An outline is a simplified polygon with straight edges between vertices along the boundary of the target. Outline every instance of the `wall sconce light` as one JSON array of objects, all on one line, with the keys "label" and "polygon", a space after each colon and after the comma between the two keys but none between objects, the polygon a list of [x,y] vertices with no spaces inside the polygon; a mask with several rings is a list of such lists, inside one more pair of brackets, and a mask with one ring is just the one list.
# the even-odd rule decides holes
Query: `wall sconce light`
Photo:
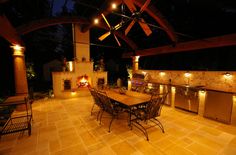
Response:
[{"label": "wall sconce light", "polygon": [[227,71],[224,75],[225,78],[228,79],[232,77],[232,75],[228,72]]},{"label": "wall sconce light", "polygon": [[189,78],[191,75],[191,73],[187,72],[183,75],[187,78]]},{"label": "wall sconce light", "polygon": [[166,73],[162,71],[158,74],[160,74],[160,76],[164,76]]},{"label": "wall sconce light", "polygon": [[202,93],[200,94],[205,94],[206,92],[207,91],[203,89],[199,91]]},{"label": "wall sconce light", "polygon": [[68,61],[67,63],[68,63],[69,70],[71,73],[74,69],[73,65],[73,61]]},{"label": "wall sconce light", "polygon": [[143,71],[142,74],[145,75],[148,73]]},{"label": "wall sconce light", "polygon": [[17,44],[10,47],[14,50],[13,53],[14,56],[24,56],[23,51],[24,47]]},{"label": "wall sconce light", "polygon": [[135,62],[139,62],[139,60],[140,56],[135,56]]},{"label": "wall sconce light", "polygon": [[171,88],[171,92],[175,92],[176,90],[176,88],[172,86]]},{"label": "wall sconce light", "polygon": [[72,96],[75,96],[76,95],[76,91],[74,90],[72,90],[71,93]]}]

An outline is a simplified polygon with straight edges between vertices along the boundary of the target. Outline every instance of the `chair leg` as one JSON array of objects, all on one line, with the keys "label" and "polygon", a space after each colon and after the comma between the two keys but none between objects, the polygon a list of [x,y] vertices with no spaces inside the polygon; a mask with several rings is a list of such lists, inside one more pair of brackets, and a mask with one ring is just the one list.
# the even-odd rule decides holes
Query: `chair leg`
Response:
[{"label": "chair leg", "polygon": [[101,121],[103,114],[104,110],[102,110],[100,117],[100,124],[101,126]]},{"label": "chair leg", "polygon": [[[140,131],[143,132],[144,135],[145,135],[146,138],[147,138],[147,141],[149,141],[149,137],[148,136],[147,130],[138,121],[135,120],[135,121],[133,121],[134,123],[133,124],[134,126],[137,127]],[[131,124],[132,124],[132,123]],[[132,125],[131,125],[132,126]]]},{"label": "chair leg", "polygon": [[101,109],[100,109],[97,114],[97,122],[99,120],[99,116],[101,111]]},{"label": "chair leg", "polygon": [[109,131],[107,132],[110,132],[111,125],[114,119],[114,115],[112,115],[112,118],[109,125]]},{"label": "chair leg", "polygon": [[[155,121],[151,120],[153,123],[157,124],[160,128],[164,134],[165,133],[164,128],[161,122],[158,119],[154,118]],[[156,122],[155,122],[156,121]]]},{"label": "chair leg", "polygon": [[92,112],[94,108],[95,104],[96,103],[94,103],[91,110],[91,115],[92,117]]}]

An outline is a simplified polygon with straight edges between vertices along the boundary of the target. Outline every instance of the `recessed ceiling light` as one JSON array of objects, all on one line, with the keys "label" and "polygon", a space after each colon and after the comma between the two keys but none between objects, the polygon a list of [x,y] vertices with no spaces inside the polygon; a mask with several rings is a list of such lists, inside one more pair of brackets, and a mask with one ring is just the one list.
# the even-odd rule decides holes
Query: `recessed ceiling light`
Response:
[{"label": "recessed ceiling light", "polygon": [[112,3],[111,7],[113,8],[111,9],[116,9],[117,7],[116,3]]},{"label": "recessed ceiling light", "polygon": [[96,17],[94,20],[94,24],[98,24],[99,22],[99,21]]}]

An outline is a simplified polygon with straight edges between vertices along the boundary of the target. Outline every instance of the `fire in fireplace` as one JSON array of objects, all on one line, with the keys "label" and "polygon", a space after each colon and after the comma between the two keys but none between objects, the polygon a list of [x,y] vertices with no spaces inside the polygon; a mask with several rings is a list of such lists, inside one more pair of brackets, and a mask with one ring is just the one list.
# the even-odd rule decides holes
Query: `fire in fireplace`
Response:
[{"label": "fire in fireplace", "polygon": [[78,87],[85,87],[89,86],[88,76],[87,75],[83,75],[83,76],[78,77],[77,84]]}]

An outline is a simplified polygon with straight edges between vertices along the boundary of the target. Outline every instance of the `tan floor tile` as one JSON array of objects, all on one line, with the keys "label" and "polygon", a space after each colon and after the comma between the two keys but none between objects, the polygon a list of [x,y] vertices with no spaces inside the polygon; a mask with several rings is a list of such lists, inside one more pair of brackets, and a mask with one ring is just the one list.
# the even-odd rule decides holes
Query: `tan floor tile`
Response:
[{"label": "tan floor tile", "polygon": [[213,136],[218,136],[223,133],[221,132],[223,131],[217,130],[217,129],[204,126],[205,127],[203,127],[198,130],[203,131],[206,133]]},{"label": "tan floor tile", "polygon": [[47,148],[43,149],[33,152],[26,154],[29,155],[50,155],[49,149],[48,148],[46,149]]},{"label": "tan floor tile", "polygon": [[113,145],[114,144],[122,141],[120,137],[113,133],[109,133],[111,134],[104,135],[102,138],[102,140],[106,143],[110,145]]},{"label": "tan floor tile", "polygon": [[176,144],[177,145],[171,145],[171,146],[166,148],[164,151],[167,155],[194,155],[194,153],[188,150],[183,147],[181,147]]},{"label": "tan floor tile", "polygon": [[180,139],[179,138],[176,142],[175,140],[175,144],[177,144],[177,145],[182,147],[186,147],[192,144],[193,142],[193,140],[189,139],[191,138],[185,137]]},{"label": "tan floor tile", "polygon": [[59,141],[59,139],[55,140],[49,141],[49,151],[52,152],[56,152],[60,150],[61,150],[61,145]]},{"label": "tan floor tile", "polygon": [[191,144],[191,145],[187,147],[187,149],[193,152],[198,155],[215,155],[218,153],[212,149],[208,148],[209,147],[196,143],[195,143]]},{"label": "tan floor tile", "polygon": [[181,138],[185,136],[186,134],[186,130],[178,128],[171,128],[165,131],[165,132],[177,138]]},{"label": "tan floor tile", "polygon": [[78,136],[75,128],[73,127],[67,127],[65,128],[59,129],[58,132],[59,137],[63,137],[73,135]]},{"label": "tan floor tile", "polygon": [[125,155],[129,155],[137,151],[136,150],[136,149],[128,143],[126,141],[122,141],[122,142],[112,145],[111,147],[114,152],[116,152],[116,154]]},{"label": "tan floor tile", "polygon": [[207,146],[215,150],[219,150],[220,152],[220,148],[221,149],[225,146],[219,143],[221,142],[217,142],[210,139],[201,135],[198,133],[193,133],[188,136],[188,137],[193,140],[199,143]]},{"label": "tan floor tile", "polygon": [[163,150],[170,146],[176,144],[170,140],[170,139],[166,137],[167,138],[164,138],[155,142],[154,143],[155,146]]},{"label": "tan floor tile", "polygon": [[156,155],[163,154],[163,153],[160,149],[156,148],[147,141],[145,140],[141,140],[143,141],[140,141],[134,145],[136,149],[144,154],[152,155]]},{"label": "tan floor tile", "polygon": [[111,148],[106,146],[107,147],[98,148],[97,150],[90,153],[88,154],[91,155],[107,155],[105,154],[113,155],[117,155]]},{"label": "tan floor tile", "polygon": [[62,150],[52,154],[53,155],[84,155],[88,154],[86,150],[82,144],[78,144],[80,145],[76,145],[74,146],[68,147]]},{"label": "tan floor tile", "polygon": [[105,147],[108,147],[108,145],[101,141],[102,142],[96,143],[98,144],[92,145],[87,147],[88,153],[91,153],[96,152],[101,149]]},{"label": "tan floor tile", "polygon": [[86,146],[90,146],[95,144],[99,142],[99,141],[95,136],[91,134],[92,133],[87,131],[82,133],[81,132],[80,137],[81,137],[83,142]]},{"label": "tan floor tile", "polygon": [[[0,143],[0,154],[8,154],[11,150],[11,155],[38,154],[52,154],[50,155],[59,154],[114,154],[130,154],[137,155],[146,154],[150,155],[167,154],[205,154],[232,155],[236,154],[236,127],[224,124],[195,115],[190,113],[164,106],[160,120],[163,124],[165,129],[164,135],[159,128],[152,128],[148,130],[150,141],[146,141],[145,137],[142,132],[135,128],[131,131],[127,125],[127,120],[125,115],[114,120],[112,124],[111,133],[107,132],[110,119],[108,115],[102,119],[102,126],[96,120],[96,115],[91,116],[90,112],[92,104],[92,100],[91,96],[77,98],[69,99],[48,99],[36,100],[33,105],[34,117],[32,135],[29,137],[26,132],[22,135],[18,133],[11,135],[6,135],[1,138]],[[128,150],[124,153],[123,150]]]},{"label": "tan floor tile", "polygon": [[6,148],[0,148],[0,155],[10,155],[10,153],[12,150],[12,148],[10,146],[9,148],[5,147]]},{"label": "tan floor tile", "polygon": [[75,135],[66,135],[68,136],[64,136],[59,138],[60,140],[61,148],[64,148],[78,144],[82,143],[81,142],[81,138],[80,140],[79,136]]}]

